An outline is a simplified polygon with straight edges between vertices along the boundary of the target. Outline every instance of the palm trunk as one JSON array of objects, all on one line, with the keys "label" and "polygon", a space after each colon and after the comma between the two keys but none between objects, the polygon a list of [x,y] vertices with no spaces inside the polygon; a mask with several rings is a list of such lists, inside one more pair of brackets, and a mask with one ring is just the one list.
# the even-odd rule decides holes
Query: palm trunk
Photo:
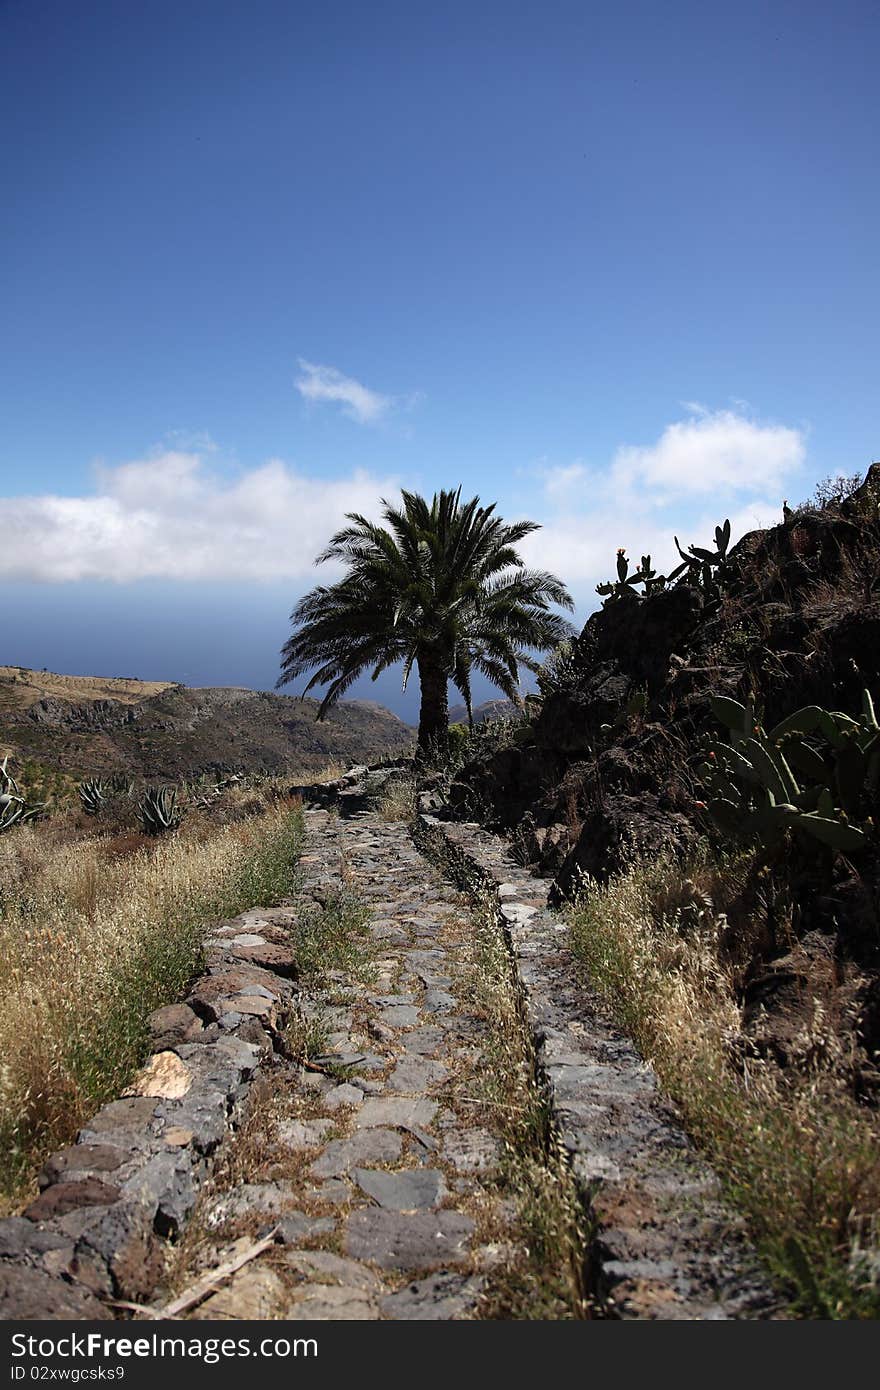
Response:
[{"label": "palm trunk", "polygon": [[418,662],[421,696],[417,751],[422,756],[435,753],[442,754],[448,749],[448,686],[446,672],[437,662],[428,657],[421,657]]}]

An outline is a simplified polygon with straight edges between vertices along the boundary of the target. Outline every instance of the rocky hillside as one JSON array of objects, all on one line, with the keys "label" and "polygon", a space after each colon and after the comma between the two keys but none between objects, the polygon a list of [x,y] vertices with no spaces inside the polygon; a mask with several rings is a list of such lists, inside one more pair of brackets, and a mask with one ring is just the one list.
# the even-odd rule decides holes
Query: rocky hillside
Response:
[{"label": "rocky hillside", "polygon": [[343,701],[320,723],[316,723],[317,702],[236,687],[199,688],[130,680],[69,677],[8,666],[0,669],[0,749],[74,776],[117,771],[143,778],[177,780],[206,773],[318,771],[330,762],[367,762],[407,752],[413,743],[412,730],[389,711],[371,702]]}]

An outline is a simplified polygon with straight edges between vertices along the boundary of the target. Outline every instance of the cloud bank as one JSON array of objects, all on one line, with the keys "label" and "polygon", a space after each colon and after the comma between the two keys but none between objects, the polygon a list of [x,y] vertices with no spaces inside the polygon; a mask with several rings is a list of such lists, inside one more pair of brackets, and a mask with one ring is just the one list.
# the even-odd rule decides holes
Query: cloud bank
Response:
[{"label": "cloud bank", "polygon": [[[314,479],[275,458],[228,482],[202,453],[173,450],[97,471],[98,488],[95,495],[83,497],[37,496],[0,499],[0,528],[5,540],[0,552],[0,574],[7,578],[58,582],[97,579],[125,582],[158,577],[175,580],[264,580],[313,578],[313,560],[350,510],[378,517],[381,496],[393,497],[398,487],[392,478],[378,478],[360,469],[339,480]],[[323,568],[331,581],[334,575],[329,565]]]},{"label": "cloud bank", "polygon": [[[76,497],[47,495],[0,498],[0,574],[10,579],[62,582],[97,579],[125,582],[155,578],[185,581],[285,580],[333,582],[338,572],[328,565],[316,573],[312,562],[348,512],[357,511],[379,520],[382,498],[396,499],[399,482],[361,469],[333,480],[309,475],[276,458],[228,479],[210,441],[200,441],[111,467],[98,467],[94,494]],[[580,460],[558,467],[543,465],[534,471],[535,495],[529,499],[526,513],[544,525],[522,545],[527,562],[563,576],[585,608],[595,603],[594,584],[610,576],[617,547],[623,546],[634,561],[647,552],[662,570],[677,563],[673,533],[685,544],[709,542],[715,524],[730,515],[734,538],[755,527],[780,521],[783,490],[803,463],[806,444],[801,430],[755,421],[742,413],[700,411],[665,428],[654,444],[620,447],[609,465],[599,468]],[[498,500],[500,515],[513,519],[502,493]]]}]

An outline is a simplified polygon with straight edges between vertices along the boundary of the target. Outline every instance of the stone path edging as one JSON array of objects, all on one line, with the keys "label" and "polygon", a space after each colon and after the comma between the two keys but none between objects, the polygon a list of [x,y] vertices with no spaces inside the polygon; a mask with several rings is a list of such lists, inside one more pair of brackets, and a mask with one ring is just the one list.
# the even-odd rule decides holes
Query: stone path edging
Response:
[{"label": "stone path edging", "polygon": [[253,908],[209,929],[205,942],[206,969],[183,1003],[157,1010],[149,1019],[155,1051],[122,1098],[106,1104],[80,1130],[75,1143],[50,1156],[39,1174],[40,1194],[21,1215],[0,1220],[0,1319],[108,1319],[110,1300],[147,1301],[165,1272],[165,1238],[176,1235],[193,1210],[213,1154],[233,1126],[260,1066],[271,1059],[295,992],[293,959],[285,945],[284,923],[296,908]]},{"label": "stone path edging", "polygon": [[762,1318],[778,1316],[778,1302],[736,1217],[721,1200],[719,1179],[695,1151],[659,1089],[655,1075],[584,985],[566,944],[567,924],[546,906],[549,885],[513,861],[506,843],[474,824],[445,821],[420,810],[413,834],[425,853],[444,862],[466,891],[493,898],[503,922],[523,994],[524,1007],[560,1134],[600,1229],[588,1264],[599,1304],[612,1318],[686,1320]]}]

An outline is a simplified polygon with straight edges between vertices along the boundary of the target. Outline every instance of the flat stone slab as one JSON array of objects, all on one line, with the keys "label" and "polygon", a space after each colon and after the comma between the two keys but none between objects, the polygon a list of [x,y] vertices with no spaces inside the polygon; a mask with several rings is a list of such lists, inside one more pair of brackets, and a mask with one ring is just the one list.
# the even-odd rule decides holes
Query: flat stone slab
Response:
[{"label": "flat stone slab", "polygon": [[447,1038],[444,1029],[436,1026],[425,1026],[408,1032],[403,1040],[404,1047],[407,1052],[421,1055],[431,1055],[435,1054],[446,1045]]},{"label": "flat stone slab", "polygon": [[63,1236],[35,1225],[23,1217],[15,1216],[0,1220],[0,1260],[6,1260],[35,1257],[48,1251],[62,1249],[70,1242]]},{"label": "flat stone slab", "polygon": [[150,1097],[136,1097],[108,1103],[82,1127],[78,1137],[81,1142],[115,1145],[124,1149],[149,1146],[151,1139],[145,1130],[156,1110],[157,1101]]},{"label": "flat stone slab", "polygon": [[438,1207],[447,1192],[443,1174],[438,1170],[422,1168],[393,1171],[356,1168],[352,1174],[358,1186],[382,1208],[399,1212],[432,1209]]},{"label": "flat stone slab", "polygon": [[273,1215],[285,1211],[294,1199],[294,1191],[290,1182],[268,1182],[253,1184],[241,1184],[218,1200],[210,1209],[207,1219],[210,1225],[216,1225],[227,1220],[249,1215],[253,1213]]},{"label": "flat stone slab", "polygon": [[111,1320],[114,1313],[86,1289],[79,1285],[73,1285],[59,1278],[53,1278],[43,1270],[5,1263],[0,1266],[0,1319],[7,1321],[75,1320]]},{"label": "flat stone slab", "polygon": [[310,1170],[313,1176],[320,1178],[344,1177],[354,1167],[368,1164],[397,1162],[402,1152],[402,1140],[394,1130],[377,1127],[365,1129],[349,1138],[330,1141],[325,1150],[311,1165]]},{"label": "flat stone slab", "polygon": [[470,1129],[447,1129],[443,1135],[443,1157],[460,1173],[474,1173],[487,1172],[497,1165],[500,1155],[500,1146],[497,1140],[488,1132],[479,1128]]},{"label": "flat stone slab", "polygon": [[203,1023],[189,1006],[182,1004],[173,1004],[157,1009],[149,1015],[147,1020],[154,1050],[158,1052],[166,1048],[171,1048],[180,1042],[194,1040],[203,1029]]},{"label": "flat stone slab", "polygon": [[38,1182],[41,1189],[54,1183],[77,1180],[86,1174],[117,1170],[126,1157],[123,1151],[110,1145],[100,1144],[81,1144],[70,1146],[57,1152],[46,1161],[38,1176]]},{"label": "flat stone slab", "polygon": [[458,1001],[446,991],[440,988],[428,988],[422,1002],[422,1007],[426,1012],[436,1014],[449,1012],[457,1007]]},{"label": "flat stone slab", "polygon": [[447,1271],[443,1271],[416,1282],[411,1283],[381,1299],[379,1307],[383,1317],[395,1320],[452,1320],[464,1317],[473,1310],[485,1282],[481,1276],[467,1276]]},{"label": "flat stone slab", "polygon": [[234,944],[234,954],[236,958],[268,968],[280,975],[290,978],[295,978],[298,972],[295,956],[286,946],[266,942]]},{"label": "flat stone slab", "polygon": [[303,1121],[295,1120],[281,1122],[277,1127],[276,1134],[279,1142],[289,1149],[297,1151],[320,1147],[325,1141],[328,1132],[332,1130],[335,1122],[329,1118],[317,1118]]},{"label": "flat stone slab", "polygon": [[454,1211],[406,1214],[374,1208],[353,1211],[348,1219],[344,1244],[345,1252],[354,1259],[365,1260],[386,1269],[419,1270],[441,1265],[461,1263],[468,1259],[467,1244],[474,1231],[474,1222],[464,1214]]},{"label": "flat stone slab", "polygon": [[323,1099],[324,1109],[333,1112],[344,1107],[360,1106],[364,1100],[363,1090],[344,1082],[328,1092]]},{"label": "flat stone slab", "polygon": [[430,1125],[438,1109],[437,1103],[426,1098],[394,1097],[367,1097],[355,1117],[358,1128],[366,1128],[386,1126],[415,1130]]},{"label": "flat stone slab", "polygon": [[256,1262],[234,1274],[226,1287],[209,1297],[190,1314],[195,1320],[266,1320],[276,1316],[285,1296],[284,1284],[279,1275],[267,1265],[260,1265]]},{"label": "flat stone slab", "polygon": [[419,1009],[413,1005],[406,1004],[392,1006],[383,1009],[378,1016],[379,1021],[387,1027],[398,1029],[415,1027],[419,1021]]},{"label": "flat stone slab", "polygon": [[334,1207],[338,1207],[348,1203],[352,1200],[353,1190],[349,1183],[340,1178],[333,1177],[322,1181],[319,1186],[307,1190],[304,1195],[306,1200],[318,1202]]},{"label": "flat stone slab", "polygon": [[300,1211],[293,1211],[285,1214],[277,1223],[278,1237],[282,1244],[296,1246],[304,1239],[334,1233],[337,1221],[331,1217],[317,1217],[308,1215]]},{"label": "flat stone slab", "polygon": [[262,995],[254,993],[219,998],[216,1002],[217,1014],[221,1022],[226,1014],[271,1018],[275,1015],[275,1001]]},{"label": "flat stone slab", "polygon": [[173,1099],[179,1099],[187,1094],[193,1084],[193,1075],[190,1070],[174,1051],[165,1050],[154,1053],[146,1064],[138,1073],[124,1095]]},{"label": "flat stone slab", "polygon": [[45,1221],[82,1207],[111,1205],[120,1195],[120,1189],[97,1178],[87,1177],[78,1181],[62,1182],[46,1187],[40,1195],[25,1208],[23,1215],[33,1222]]},{"label": "flat stone slab", "polygon": [[431,1087],[441,1084],[449,1075],[447,1068],[440,1062],[417,1055],[402,1057],[386,1082],[386,1091],[404,1095],[420,1095]]},{"label": "flat stone slab", "polygon": [[329,1280],[335,1280],[349,1288],[361,1288],[368,1291],[381,1290],[383,1286],[379,1276],[367,1266],[327,1250],[303,1251],[291,1251],[285,1255],[285,1263],[308,1279],[318,1276],[320,1282],[325,1283]]},{"label": "flat stone slab", "polygon": [[392,945],[405,945],[409,939],[409,933],[400,927],[376,923],[371,925],[370,930],[372,935],[377,939]]},{"label": "flat stone slab", "polygon": [[286,1318],[291,1321],[334,1320],[374,1320],[377,1316],[376,1296],[359,1286],[352,1287],[324,1284],[305,1285],[303,1292],[286,1308]]}]

